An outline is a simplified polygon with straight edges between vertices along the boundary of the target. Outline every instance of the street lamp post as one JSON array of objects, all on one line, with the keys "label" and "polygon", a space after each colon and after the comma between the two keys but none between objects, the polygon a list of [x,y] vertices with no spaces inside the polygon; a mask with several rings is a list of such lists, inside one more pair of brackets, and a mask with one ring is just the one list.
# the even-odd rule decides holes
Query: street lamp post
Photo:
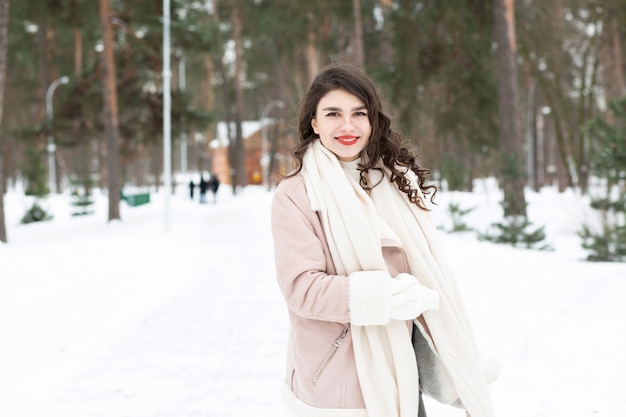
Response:
[{"label": "street lamp post", "polygon": [[269,176],[270,159],[268,138],[267,137],[267,124],[264,122],[273,107],[284,108],[284,102],[280,100],[274,100],[267,104],[262,111],[261,119],[262,127],[262,153],[260,161],[263,171],[263,182],[269,189],[270,185]]},{"label": "street lamp post", "polygon": [[164,228],[165,232],[170,232],[170,195],[172,191],[171,143],[171,55],[171,38],[170,34],[171,28],[171,7],[170,0],[163,0],[163,77],[162,81],[163,89],[163,167],[164,189],[164,204],[165,208],[164,213]]},{"label": "street lamp post", "polygon": [[[186,127],[183,119],[181,136],[180,139],[180,169],[183,174],[187,173],[188,158],[187,151],[187,138]],[[178,54],[179,59],[178,64],[178,86],[180,92],[184,92],[186,88],[186,61],[185,56],[181,50]]]},{"label": "street lamp post", "polygon": [[53,194],[57,192],[56,185],[55,155],[56,147],[51,125],[53,120],[53,95],[55,90],[59,85],[68,83],[70,78],[64,75],[50,84],[47,90],[46,99],[46,112],[48,127],[47,147],[48,159],[49,181],[49,185],[50,193]]}]

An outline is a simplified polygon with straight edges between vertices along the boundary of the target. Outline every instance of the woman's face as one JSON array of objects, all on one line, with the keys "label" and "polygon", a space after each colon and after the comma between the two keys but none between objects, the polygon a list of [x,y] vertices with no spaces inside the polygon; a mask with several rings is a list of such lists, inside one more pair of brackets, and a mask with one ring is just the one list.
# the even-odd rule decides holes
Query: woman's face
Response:
[{"label": "woman's face", "polygon": [[337,156],[338,160],[349,161],[357,159],[362,151],[368,144],[372,130],[368,115],[368,111],[364,103],[357,97],[343,90],[332,90],[322,97],[318,103],[315,115],[311,122],[314,132],[319,135],[322,144]]}]

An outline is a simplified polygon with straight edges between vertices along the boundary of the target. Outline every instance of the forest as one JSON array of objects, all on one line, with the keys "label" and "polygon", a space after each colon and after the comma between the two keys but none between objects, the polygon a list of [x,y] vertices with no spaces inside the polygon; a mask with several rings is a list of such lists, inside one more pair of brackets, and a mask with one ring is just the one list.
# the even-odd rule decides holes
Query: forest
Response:
[{"label": "forest", "polygon": [[[163,186],[164,79],[170,80],[172,167],[174,171],[211,171],[213,144],[219,122],[234,127],[228,130],[228,176],[222,180],[236,190],[247,185],[242,122],[267,118],[278,121],[268,136],[268,172],[279,172],[279,150],[296,143],[295,123],[299,102],[314,75],[327,63],[340,61],[358,64],[377,82],[399,129],[412,147],[419,151],[421,164],[432,170],[432,180],[449,190],[471,191],[475,178],[496,177],[504,193],[504,216],[525,217],[524,187],[537,190],[545,186],[575,188],[585,195],[599,188],[592,201],[606,216],[604,231],[588,231],[589,237],[606,238],[610,230],[626,252],[625,200],[626,164],[626,0],[314,0],[97,0],[0,1],[0,195],[20,181],[28,194],[43,196],[71,187],[88,193],[94,187],[109,189],[109,219],[118,218],[119,191],[126,185]],[[164,69],[164,6],[167,2],[171,19],[171,72]],[[0,199],[0,241],[3,236],[3,207]]]}]

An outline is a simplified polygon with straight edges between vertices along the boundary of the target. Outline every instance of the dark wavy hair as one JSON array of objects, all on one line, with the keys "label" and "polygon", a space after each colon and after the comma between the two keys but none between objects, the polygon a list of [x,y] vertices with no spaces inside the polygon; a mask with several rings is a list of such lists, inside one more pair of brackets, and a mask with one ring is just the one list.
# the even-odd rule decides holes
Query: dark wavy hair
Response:
[{"label": "dark wavy hair", "polygon": [[400,191],[406,193],[410,201],[422,209],[428,210],[418,191],[411,186],[406,174],[409,169],[417,175],[419,187],[424,195],[432,193],[431,202],[438,189],[433,185],[425,185],[426,178],[431,174],[431,170],[420,167],[417,162],[417,156],[404,146],[404,140],[400,134],[392,128],[391,118],[383,111],[381,98],[376,85],[359,67],[344,63],[334,63],[325,67],[315,78],[301,104],[298,119],[298,132],[300,143],[290,152],[296,163],[296,169],[287,176],[293,176],[301,171],[304,155],[310,144],[320,137],[312,130],[311,121],[315,116],[318,103],[331,90],[343,90],[359,98],[365,104],[372,129],[369,142],[364,151],[368,157],[362,159],[360,166],[360,184],[366,190],[370,190],[378,184],[370,184],[368,173],[369,169],[380,170],[377,166],[379,159],[391,172],[390,181],[396,184]]}]

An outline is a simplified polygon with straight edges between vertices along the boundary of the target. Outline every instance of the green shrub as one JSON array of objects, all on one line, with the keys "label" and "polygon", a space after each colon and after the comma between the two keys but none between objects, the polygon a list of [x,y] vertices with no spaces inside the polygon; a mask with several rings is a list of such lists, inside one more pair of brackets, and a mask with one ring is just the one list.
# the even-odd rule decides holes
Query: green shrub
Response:
[{"label": "green shrub", "polygon": [[482,240],[500,244],[507,244],[516,247],[521,247],[531,249],[548,250],[552,248],[548,245],[537,246],[546,239],[544,227],[531,229],[532,224],[525,216],[508,216],[500,223],[493,223],[490,230],[483,234],[479,233],[478,238]]},{"label": "green shrub", "polygon": [[626,261],[626,226],[619,226],[611,228],[602,233],[593,233],[586,224],[578,234],[581,238],[583,242],[581,246],[589,252],[586,260],[597,262],[621,262]]},{"label": "green shrub", "polygon": [[600,195],[590,201],[590,205],[598,214],[602,224],[600,228],[601,232],[593,232],[588,225],[583,225],[582,229],[578,234],[582,241],[582,247],[589,252],[586,260],[593,261],[626,261],[626,255],[626,98],[616,101],[609,102],[609,108],[614,116],[612,123],[607,122],[604,118],[599,116],[591,120],[585,127],[585,131],[590,137],[590,153],[591,173],[601,181]]},{"label": "green shrub", "polygon": [[94,203],[91,193],[88,191],[80,191],[77,189],[72,190],[72,205],[75,209],[72,213],[73,216],[80,216],[94,213],[93,212],[92,207]]},{"label": "green shrub", "polygon": [[26,224],[50,220],[52,219],[52,216],[35,201],[28,211],[24,215],[21,220],[21,224]]}]

